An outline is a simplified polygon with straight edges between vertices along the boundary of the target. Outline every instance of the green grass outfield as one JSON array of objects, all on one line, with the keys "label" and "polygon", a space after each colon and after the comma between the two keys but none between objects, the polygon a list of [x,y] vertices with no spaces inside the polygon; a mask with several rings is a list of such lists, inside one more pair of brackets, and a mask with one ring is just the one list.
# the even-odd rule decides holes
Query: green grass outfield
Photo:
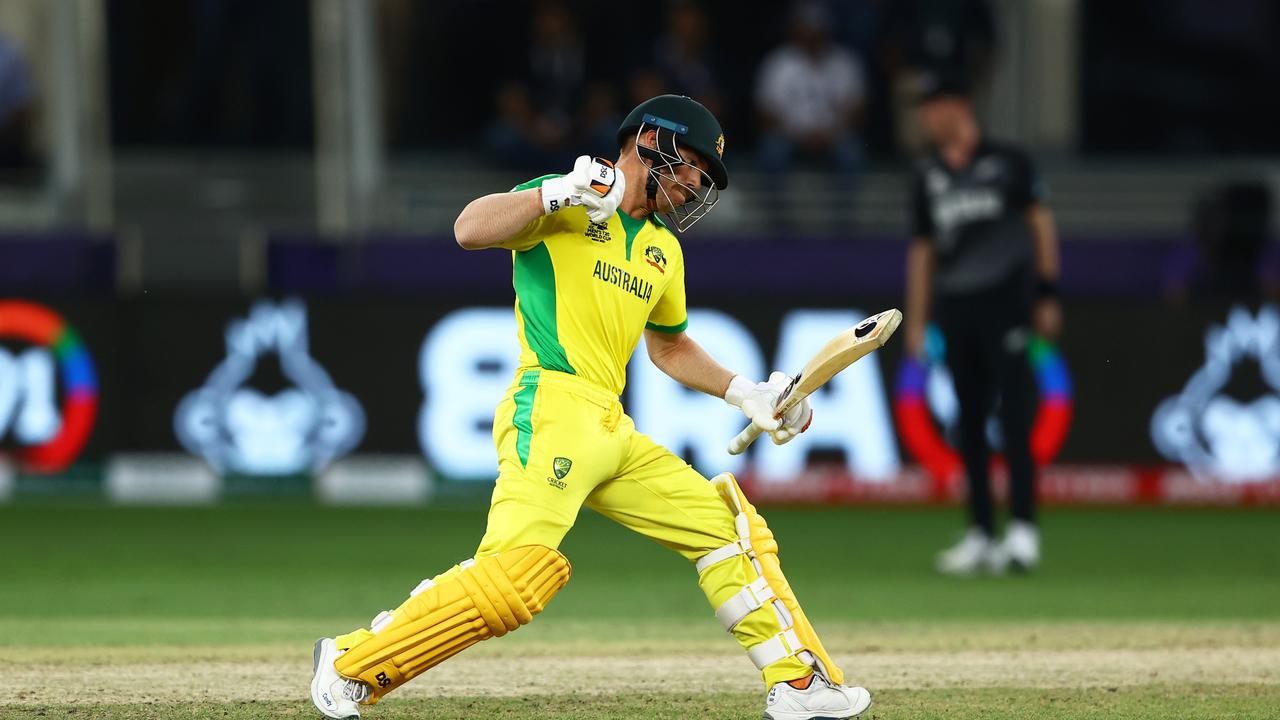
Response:
[{"label": "green grass outfield", "polygon": [[[956,538],[961,517],[955,509],[772,509],[765,512],[781,543],[783,564],[806,610],[847,671],[873,691],[875,718],[1274,718],[1280,705],[1280,512],[1245,510],[1057,510],[1044,517],[1046,566],[1033,576],[955,580],[931,572],[932,553]],[[482,509],[328,509],[289,504],[169,509],[20,504],[0,507],[0,666],[10,692],[0,694],[0,717],[241,718],[312,716],[305,697],[312,640],[365,623],[379,610],[395,606],[418,581],[471,554],[485,517]],[[752,667],[717,626],[684,560],[586,511],[562,548],[574,565],[574,578],[533,625],[498,641],[483,644],[434,670],[365,714],[370,718],[566,718],[759,717],[763,695]]]}]

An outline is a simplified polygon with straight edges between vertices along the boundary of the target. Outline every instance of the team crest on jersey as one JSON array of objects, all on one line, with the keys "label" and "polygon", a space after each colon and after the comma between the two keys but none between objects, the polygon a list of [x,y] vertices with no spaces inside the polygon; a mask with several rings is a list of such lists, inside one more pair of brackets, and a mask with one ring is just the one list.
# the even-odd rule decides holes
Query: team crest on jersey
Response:
[{"label": "team crest on jersey", "polygon": [[598,243],[608,243],[611,239],[611,235],[609,232],[607,223],[589,223],[583,235]]},{"label": "team crest on jersey", "polygon": [[645,252],[645,261],[650,265],[659,270],[659,272],[665,274],[665,269],[667,264],[667,260],[664,254],[660,248],[656,246],[651,245],[646,247]]},{"label": "team crest on jersey", "polygon": [[573,463],[571,459],[563,457],[555,457],[553,460],[553,471],[557,479],[563,479],[570,471]]}]

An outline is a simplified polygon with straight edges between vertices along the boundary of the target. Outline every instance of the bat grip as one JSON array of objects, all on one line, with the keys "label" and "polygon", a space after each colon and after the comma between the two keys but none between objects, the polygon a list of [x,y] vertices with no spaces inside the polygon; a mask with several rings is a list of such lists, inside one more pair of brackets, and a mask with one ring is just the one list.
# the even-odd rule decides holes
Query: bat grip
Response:
[{"label": "bat grip", "polygon": [[753,422],[747,426],[736,436],[730,441],[728,451],[732,455],[738,455],[745,451],[759,436],[763,430]]}]

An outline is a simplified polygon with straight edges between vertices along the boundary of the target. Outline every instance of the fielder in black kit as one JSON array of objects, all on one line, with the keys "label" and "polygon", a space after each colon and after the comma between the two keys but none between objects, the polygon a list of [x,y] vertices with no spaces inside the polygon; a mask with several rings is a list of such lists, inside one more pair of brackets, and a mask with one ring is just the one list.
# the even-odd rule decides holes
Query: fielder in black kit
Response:
[{"label": "fielder in black kit", "polygon": [[[1034,389],[1027,352],[1031,331],[1055,340],[1063,322],[1056,289],[1059,267],[1056,232],[1044,188],[1028,155],[1019,148],[982,137],[965,85],[956,79],[934,78],[921,97],[918,116],[933,152],[916,164],[912,179],[913,237],[908,253],[906,317],[907,351],[918,357],[924,352],[926,327],[931,309],[945,341],[945,360],[953,376],[960,412],[960,447],[967,475],[970,527],[959,543],[939,554],[936,567],[948,575],[1031,569],[1039,563],[1040,541],[1036,522],[1034,488],[1035,473],[1029,445]],[[986,436],[986,420],[994,408],[1000,419],[1003,453],[1010,471],[1011,518],[1003,539],[997,541],[988,473],[990,454]]]}]

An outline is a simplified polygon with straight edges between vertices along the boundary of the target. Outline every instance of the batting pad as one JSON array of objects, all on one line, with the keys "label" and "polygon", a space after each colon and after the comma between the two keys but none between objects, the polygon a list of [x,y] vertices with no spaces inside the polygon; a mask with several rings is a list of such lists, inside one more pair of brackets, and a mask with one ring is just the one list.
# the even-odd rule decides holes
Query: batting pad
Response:
[{"label": "batting pad", "polygon": [[739,540],[709,553],[697,561],[696,566],[699,573],[714,564],[741,554],[747,554],[760,577],[723,603],[715,614],[729,632],[750,613],[764,606],[771,606],[777,615],[782,631],[772,638],[749,649],[748,654],[757,668],[762,670],[769,665],[792,656],[813,667],[835,684],[844,684],[844,673],[831,659],[802,610],[781,569],[776,541],[764,519],[749,502],[731,474],[722,473],[711,480],[720,496],[734,513]]},{"label": "batting pad", "polygon": [[394,613],[376,623],[373,634],[341,655],[335,663],[336,670],[345,677],[361,680],[373,689],[367,704],[375,704],[381,696],[479,641],[503,635],[531,621],[569,580],[572,566],[559,551],[542,545],[529,545],[460,564],[461,571],[440,582],[424,581]]}]

